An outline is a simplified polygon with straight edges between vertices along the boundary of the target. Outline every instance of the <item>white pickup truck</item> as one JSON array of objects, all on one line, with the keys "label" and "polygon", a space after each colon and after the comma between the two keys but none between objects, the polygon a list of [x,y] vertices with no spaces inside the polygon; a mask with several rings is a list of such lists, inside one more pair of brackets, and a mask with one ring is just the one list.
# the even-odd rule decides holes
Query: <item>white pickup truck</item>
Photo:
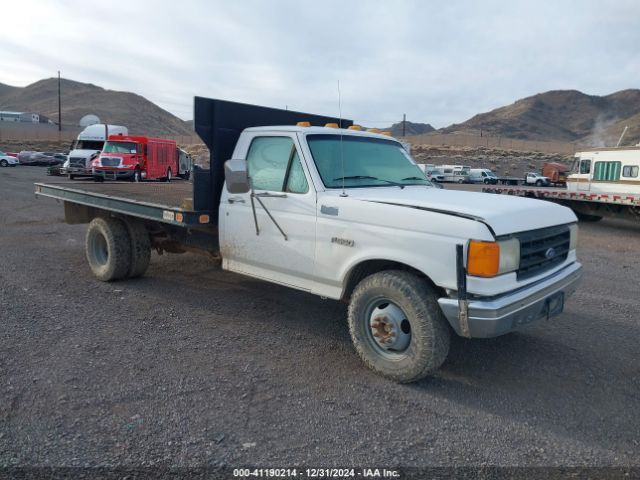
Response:
[{"label": "white pickup truck", "polygon": [[[383,376],[401,382],[412,382],[432,373],[446,360],[452,333],[471,339],[498,336],[561,313],[582,272],[576,257],[577,219],[569,208],[537,200],[435,189],[398,140],[383,135],[354,129],[284,124],[314,116],[271,109],[258,110],[256,125],[267,125],[270,118],[281,125],[243,128],[251,123],[254,106],[196,98],[196,129],[213,152],[211,174],[195,169],[193,205],[170,203],[176,192],[160,202],[156,191],[151,202],[137,184],[94,184],[72,189],[60,185],[36,184],[36,194],[65,200],[66,220],[70,223],[89,223],[86,244],[87,257],[92,270],[103,281],[142,275],[148,266],[150,249],[174,252],[198,250],[221,256],[224,269],[349,303],[348,323],[354,347],[366,365]],[[245,120],[225,123],[219,117],[238,108]],[[199,182],[203,177],[210,181],[203,197]],[[180,187],[171,183],[166,190]]]}]

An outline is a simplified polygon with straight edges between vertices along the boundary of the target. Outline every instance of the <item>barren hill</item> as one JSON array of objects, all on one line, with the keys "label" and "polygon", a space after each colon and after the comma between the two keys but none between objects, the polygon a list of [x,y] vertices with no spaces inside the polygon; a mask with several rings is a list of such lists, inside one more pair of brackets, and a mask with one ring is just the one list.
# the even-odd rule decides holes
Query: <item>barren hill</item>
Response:
[{"label": "barren hill", "polygon": [[[104,89],[95,85],[62,79],[61,86],[62,120],[64,125],[76,125],[83,116],[90,113],[95,114],[104,122],[127,126],[131,134],[168,135],[192,135],[193,131],[186,122],[137,94]],[[0,110],[30,111],[48,116],[53,120],[57,120],[57,78],[51,78],[36,82],[25,87],[16,87],[0,84]]]},{"label": "barren hill", "polygon": [[[413,135],[417,135],[431,132],[436,130],[429,124],[421,123],[417,123],[406,121],[405,124],[405,135],[408,136]],[[391,127],[385,128],[383,130],[391,132],[392,136],[397,137],[401,137],[403,133],[403,126],[401,121],[392,125]]]},{"label": "barren hill", "polygon": [[486,134],[519,139],[553,141],[577,141],[581,143],[604,144],[604,138],[609,146],[613,138],[617,139],[622,132],[624,125],[629,125],[630,129],[623,143],[628,144],[640,142],[640,89],[628,89],[605,96],[593,96],[574,90],[549,91],[519,100],[510,105],[476,115],[465,122],[441,129],[441,133],[464,133],[477,134],[481,131]]}]

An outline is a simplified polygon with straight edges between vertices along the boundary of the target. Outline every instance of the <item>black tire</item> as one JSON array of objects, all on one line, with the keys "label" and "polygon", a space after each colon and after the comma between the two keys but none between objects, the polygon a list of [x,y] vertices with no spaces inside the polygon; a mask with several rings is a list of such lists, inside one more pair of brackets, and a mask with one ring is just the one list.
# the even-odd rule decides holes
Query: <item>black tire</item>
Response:
[{"label": "black tire", "polygon": [[132,178],[132,181],[137,183],[142,182],[142,178],[140,169],[138,168],[136,168],[134,172],[134,174]]},{"label": "black tire", "polygon": [[490,180],[486,178],[483,181],[484,184],[486,185],[490,184]]},{"label": "black tire", "polygon": [[142,222],[126,218],[125,222],[131,242],[131,260],[129,270],[127,274],[127,278],[135,278],[143,275],[149,266],[151,253],[151,245],[149,233],[145,226]]},{"label": "black tire", "polygon": [[171,168],[168,168],[165,180],[166,180],[167,183],[171,182],[172,178],[172,173]]},{"label": "black tire", "polygon": [[[438,369],[447,357],[450,341],[450,328],[440,309],[433,291],[427,282],[408,272],[391,270],[377,273],[367,277],[356,286],[350,301],[348,320],[351,337],[355,348],[364,363],[375,372],[389,379],[402,383],[412,382],[421,379]],[[370,322],[376,309],[376,305],[382,306],[386,304],[397,306],[406,317],[401,323],[403,332],[405,327],[405,320],[409,322],[410,341],[407,347],[400,352],[384,351],[374,338]]]},{"label": "black tire", "polygon": [[72,174],[68,174],[68,179],[70,180],[72,180],[76,177]]},{"label": "black tire", "polygon": [[464,182],[464,180],[463,179],[459,179],[458,182],[459,184],[463,184]]},{"label": "black tire", "polygon": [[91,270],[98,279],[106,282],[125,278],[130,270],[131,262],[131,240],[126,226],[121,220],[114,218],[108,218],[96,217],[90,223],[86,235],[85,246],[86,254]]},{"label": "black tire", "polygon": [[7,167],[8,165],[8,161],[4,159],[0,161],[0,166],[3,167]]},{"label": "black tire", "polygon": [[94,176],[93,178],[94,182],[103,182],[104,180],[104,178],[100,176]]},{"label": "black tire", "polygon": [[541,180],[537,180],[535,184],[537,187],[541,187],[543,185],[543,181]]},{"label": "black tire", "polygon": [[185,180],[189,180],[190,178],[190,173],[191,173],[190,171],[186,171],[182,176],[183,179]]}]

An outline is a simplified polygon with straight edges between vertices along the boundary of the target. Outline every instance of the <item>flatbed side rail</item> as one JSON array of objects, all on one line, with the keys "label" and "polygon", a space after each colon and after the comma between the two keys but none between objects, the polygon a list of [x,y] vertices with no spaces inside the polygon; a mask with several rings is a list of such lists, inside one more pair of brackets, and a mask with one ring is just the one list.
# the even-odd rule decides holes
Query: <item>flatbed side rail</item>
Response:
[{"label": "flatbed side rail", "polygon": [[550,199],[604,203],[620,205],[640,206],[640,195],[636,194],[618,193],[612,193],[574,192],[563,189],[551,188],[538,188],[498,186],[487,186],[482,188],[483,192],[488,193],[507,194],[511,195],[535,197],[541,199]]},{"label": "flatbed side rail", "polygon": [[187,210],[179,207],[152,203],[99,193],[80,190],[63,186],[40,183],[35,183],[35,196],[42,196],[108,211],[182,227],[193,227],[213,229],[212,220],[209,211],[199,211]]}]

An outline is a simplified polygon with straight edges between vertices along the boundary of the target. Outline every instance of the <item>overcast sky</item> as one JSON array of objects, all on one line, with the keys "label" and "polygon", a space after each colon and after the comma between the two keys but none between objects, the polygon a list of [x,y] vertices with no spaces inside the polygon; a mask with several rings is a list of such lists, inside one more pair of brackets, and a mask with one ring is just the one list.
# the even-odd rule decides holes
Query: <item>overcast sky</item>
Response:
[{"label": "overcast sky", "polygon": [[0,82],[22,87],[60,71],[65,78],[92,83],[109,89],[134,91],[184,119],[191,119],[193,96],[197,95],[331,115],[338,113],[338,81],[342,94],[342,116],[370,125],[383,126],[403,118],[442,127],[539,92],[555,89],[576,89],[598,95],[640,86],[640,4],[639,0],[587,1],[366,1],[362,0],[282,1],[139,1],[10,0],[2,2],[2,27],[0,31]]}]

